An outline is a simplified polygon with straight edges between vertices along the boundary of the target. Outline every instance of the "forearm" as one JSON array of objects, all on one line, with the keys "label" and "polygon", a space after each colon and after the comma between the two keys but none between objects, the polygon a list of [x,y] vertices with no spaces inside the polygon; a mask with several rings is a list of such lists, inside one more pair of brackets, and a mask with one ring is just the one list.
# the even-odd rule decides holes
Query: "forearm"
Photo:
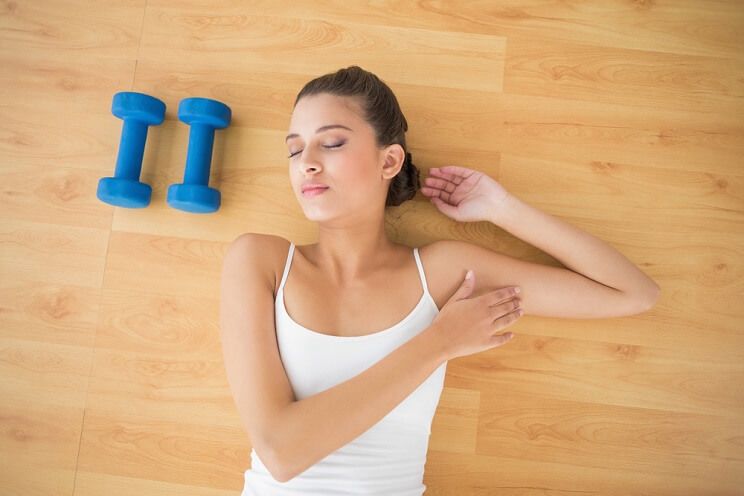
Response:
[{"label": "forearm", "polygon": [[577,228],[520,200],[510,193],[492,221],[515,236],[551,255],[570,269],[602,284],[630,294],[653,297],[659,289],[658,285],[622,254],[611,246],[588,233]]},{"label": "forearm", "polygon": [[437,335],[436,327],[430,326],[383,358],[365,371],[329,389],[290,404],[277,419],[276,437],[272,441],[275,453],[275,462],[287,479],[293,478],[331,453],[352,441],[382,419],[418,387],[447,359]]}]

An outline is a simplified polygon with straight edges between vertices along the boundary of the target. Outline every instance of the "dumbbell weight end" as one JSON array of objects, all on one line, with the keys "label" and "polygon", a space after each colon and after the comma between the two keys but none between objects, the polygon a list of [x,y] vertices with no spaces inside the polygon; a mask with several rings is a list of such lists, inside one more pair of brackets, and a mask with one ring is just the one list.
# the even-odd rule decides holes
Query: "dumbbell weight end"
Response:
[{"label": "dumbbell weight end", "polygon": [[184,211],[194,213],[212,213],[219,209],[221,201],[221,195],[219,190],[211,187],[198,184],[173,184],[169,186],[167,196],[167,203],[172,207]]},{"label": "dumbbell weight end", "polygon": [[129,208],[143,208],[148,206],[150,202],[152,190],[151,185],[134,180],[123,179],[114,177],[104,177],[99,180],[97,191],[97,198],[102,201],[111,205]]}]

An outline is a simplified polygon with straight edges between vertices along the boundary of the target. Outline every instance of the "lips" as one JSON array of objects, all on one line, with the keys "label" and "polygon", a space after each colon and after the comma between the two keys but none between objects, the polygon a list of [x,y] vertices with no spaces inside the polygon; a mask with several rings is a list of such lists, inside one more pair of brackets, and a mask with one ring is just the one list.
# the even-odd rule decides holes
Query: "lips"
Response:
[{"label": "lips", "polygon": [[303,192],[303,196],[307,197],[311,197],[318,196],[324,194],[327,189],[330,189],[326,187],[323,188],[315,188],[307,189]]},{"label": "lips", "polygon": [[309,186],[304,186],[302,187],[302,191],[303,193],[311,191],[327,189],[328,187],[329,186],[321,185],[307,185]]}]

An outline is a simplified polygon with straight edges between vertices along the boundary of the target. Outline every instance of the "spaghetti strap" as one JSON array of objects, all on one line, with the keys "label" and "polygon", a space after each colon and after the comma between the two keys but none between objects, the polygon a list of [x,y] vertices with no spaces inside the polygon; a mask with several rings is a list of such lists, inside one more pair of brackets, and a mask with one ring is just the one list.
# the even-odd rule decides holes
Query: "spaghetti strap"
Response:
[{"label": "spaghetti strap", "polygon": [[422,263],[421,262],[419,254],[418,247],[415,247],[413,251],[414,251],[414,255],[415,259],[418,269],[419,275],[424,292],[425,293],[429,294],[429,291]]},{"label": "spaghetti strap", "polygon": [[277,291],[277,294],[282,291],[288,275],[292,260],[295,246],[293,242],[290,242],[290,245],[287,258],[279,287]]}]

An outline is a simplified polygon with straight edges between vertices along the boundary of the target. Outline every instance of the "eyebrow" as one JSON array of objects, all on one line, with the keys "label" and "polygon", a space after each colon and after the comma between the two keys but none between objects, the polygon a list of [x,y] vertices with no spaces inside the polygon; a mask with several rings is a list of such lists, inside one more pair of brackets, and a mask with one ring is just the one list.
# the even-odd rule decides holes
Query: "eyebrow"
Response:
[{"label": "eyebrow", "polygon": [[[353,130],[348,127],[338,124],[334,124],[330,125],[326,125],[319,128],[315,131],[316,134],[323,131],[336,128],[342,128],[353,132]],[[299,134],[293,133],[288,135],[287,135],[285,139],[285,143],[290,139],[292,138],[299,137]]]}]

